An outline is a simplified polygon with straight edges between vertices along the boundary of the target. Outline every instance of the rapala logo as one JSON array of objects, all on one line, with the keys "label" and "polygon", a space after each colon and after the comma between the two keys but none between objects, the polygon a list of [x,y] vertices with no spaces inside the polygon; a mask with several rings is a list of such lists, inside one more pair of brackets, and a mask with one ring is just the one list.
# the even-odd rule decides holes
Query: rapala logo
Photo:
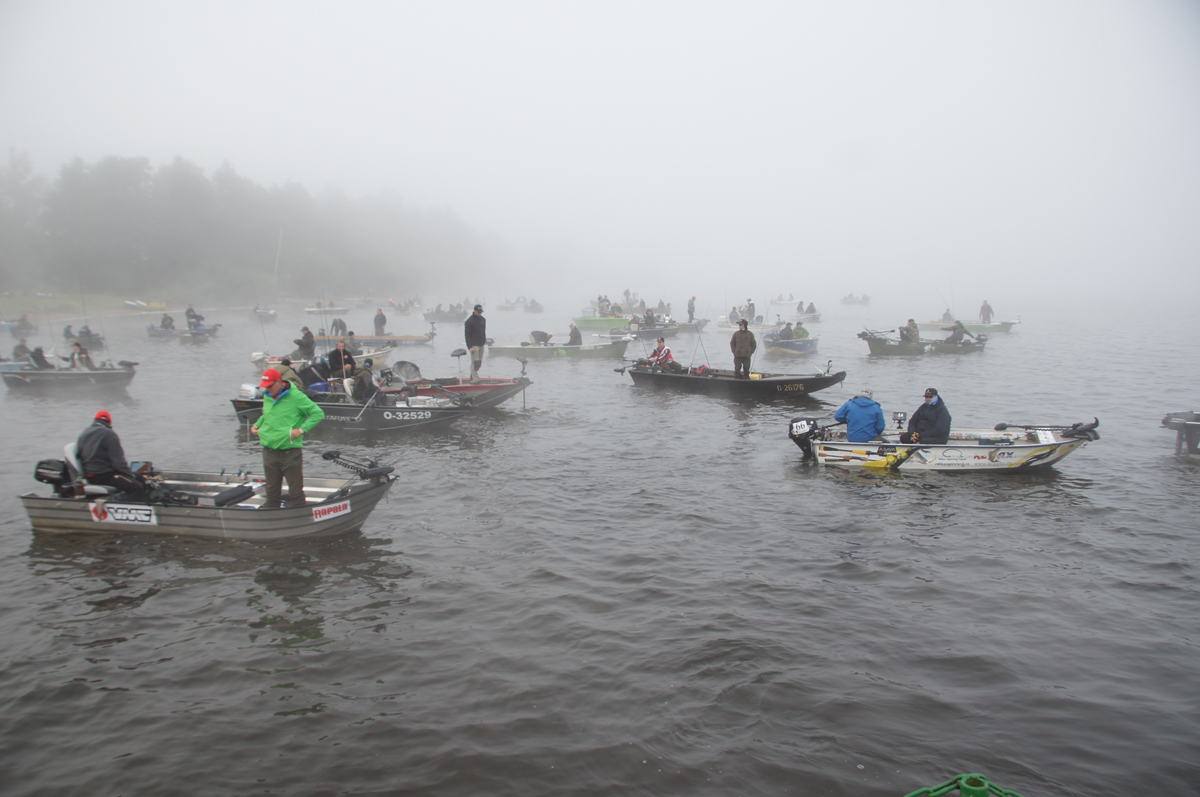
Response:
[{"label": "rapala logo", "polygon": [[158,525],[154,507],[142,505],[132,505],[93,503],[89,506],[93,522],[134,524],[143,525]]},{"label": "rapala logo", "polygon": [[313,508],[313,517],[314,521],[319,521],[350,512],[351,508],[351,503],[347,500],[342,502],[334,504],[317,506]]}]

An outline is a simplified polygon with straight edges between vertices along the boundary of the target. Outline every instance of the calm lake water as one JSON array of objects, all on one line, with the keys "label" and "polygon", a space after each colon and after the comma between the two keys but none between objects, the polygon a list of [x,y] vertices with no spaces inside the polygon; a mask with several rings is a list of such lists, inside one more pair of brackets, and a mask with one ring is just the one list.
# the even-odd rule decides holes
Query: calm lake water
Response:
[{"label": "calm lake water", "polygon": [[[1178,314],[1144,324],[1123,321],[1117,338],[1104,315],[1057,310],[1029,315],[979,355],[873,360],[855,333],[865,326],[894,329],[910,309],[824,307],[819,355],[756,368],[809,373],[830,359],[849,379],[801,404],[757,405],[638,389],[608,361],[530,362],[527,396],[438,431],[335,447],[396,465],[402,478],[361,532],[329,542],[265,546],[136,536],[34,535],[15,496],[34,489],[33,463],[59,454],[101,407],[111,411],[128,455],[167,469],[260,469],[261,455],[228,404],[241,383],[255,380],[250,351],[284,351],[308,317],[290,308],[276,325],[258,325],[247,311],[204,309],[222,335],[207,348],[147,339],[147,317],[92,319],[110,337],[112,357],[141,363],[127,395],[115,399],[0,397],[8,454],[0,465],[0,633],[6,644],[0,691],[0,793],[17,795],[344,794],[900,795],[975,770],[1022,795],[1194,795],[1200,770],[1200,583],[1196,575],[1199,466],[1175,459],[1162,414],[1200,406],[1195,318]],[[785,432],[795,411],[828,414],[866,385],[886,411],[916,409],[925,386],[938,386],[958,426],[1101,420],[1101,438],[1042,474],[856,474],[804,464]],[[519,342],[535,327],[563,337],[576,305],[535,315],[489,311],[489,333],[499,345]],[[434,344],[403,353],[430,376],[456,375],[461,328],[442,324]],[[671,340],[677,359],[729,366],[728,334],[712,330]],[[318,436],[306,445],[308,475],[345,476],[316,455],[336,445]],[[391,330],[416,333],[428,327],[415,316],[392,318]],[[485,374],[516,376],[516,360],[489,359]],[[350,313],[350,326],[369,331],[373,306]]]}]

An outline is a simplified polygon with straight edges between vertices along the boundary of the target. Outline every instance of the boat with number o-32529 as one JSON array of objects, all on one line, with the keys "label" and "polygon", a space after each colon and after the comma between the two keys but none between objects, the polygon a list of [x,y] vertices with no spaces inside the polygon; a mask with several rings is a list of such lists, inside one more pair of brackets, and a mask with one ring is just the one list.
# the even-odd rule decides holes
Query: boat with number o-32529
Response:
[{"label": "boat with number o-32529", "polygon": [[[371,404],[367,405],[342,401],[314,401],[325,413],[325,418],[306,435],[313,437],[329,436],[344,433],[354,435],[397,432],[452,422],[474,410],[470,403],[452,397],[416,396],[403,397],[388,395],[381,392]],[[247,396],[247,389],[255,386],[243,386],[242,395],[231,400],[239,420],[251,424],[261,416],[263,399]]]}]

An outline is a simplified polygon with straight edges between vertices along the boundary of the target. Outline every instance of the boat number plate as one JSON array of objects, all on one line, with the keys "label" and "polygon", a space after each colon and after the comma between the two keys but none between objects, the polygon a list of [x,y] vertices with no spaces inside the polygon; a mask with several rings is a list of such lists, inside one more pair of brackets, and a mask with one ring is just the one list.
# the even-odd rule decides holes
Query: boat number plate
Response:
[{"label": "boat number plate", "polygon": [[432,418],[432,412],[427,410],[422,411],[412,410],[404,410],[400,411],[384,411],[384,418],[390,420],[420,420]]},{"label": "boat number plate", "polygon": [[797,435],[805,433],[810,430],[810,425],[808,421],[802,420],[800,421],[792,422],[792,434]]}]

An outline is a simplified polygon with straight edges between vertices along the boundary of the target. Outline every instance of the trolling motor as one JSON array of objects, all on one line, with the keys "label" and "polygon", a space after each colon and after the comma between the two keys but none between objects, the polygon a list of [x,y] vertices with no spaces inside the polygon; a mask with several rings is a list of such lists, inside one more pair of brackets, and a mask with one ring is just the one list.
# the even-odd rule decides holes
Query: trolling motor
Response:
[{"label": "trolling motor", "polygon": [[389,480],[396,478],[388,476],[396,469],[391,466],[381,466],[373,459],[365,462],[344,457],[340,451],[333,450],[322,453],[322,459],[332,462],[351,471],[366,481],[378,481]]}]

